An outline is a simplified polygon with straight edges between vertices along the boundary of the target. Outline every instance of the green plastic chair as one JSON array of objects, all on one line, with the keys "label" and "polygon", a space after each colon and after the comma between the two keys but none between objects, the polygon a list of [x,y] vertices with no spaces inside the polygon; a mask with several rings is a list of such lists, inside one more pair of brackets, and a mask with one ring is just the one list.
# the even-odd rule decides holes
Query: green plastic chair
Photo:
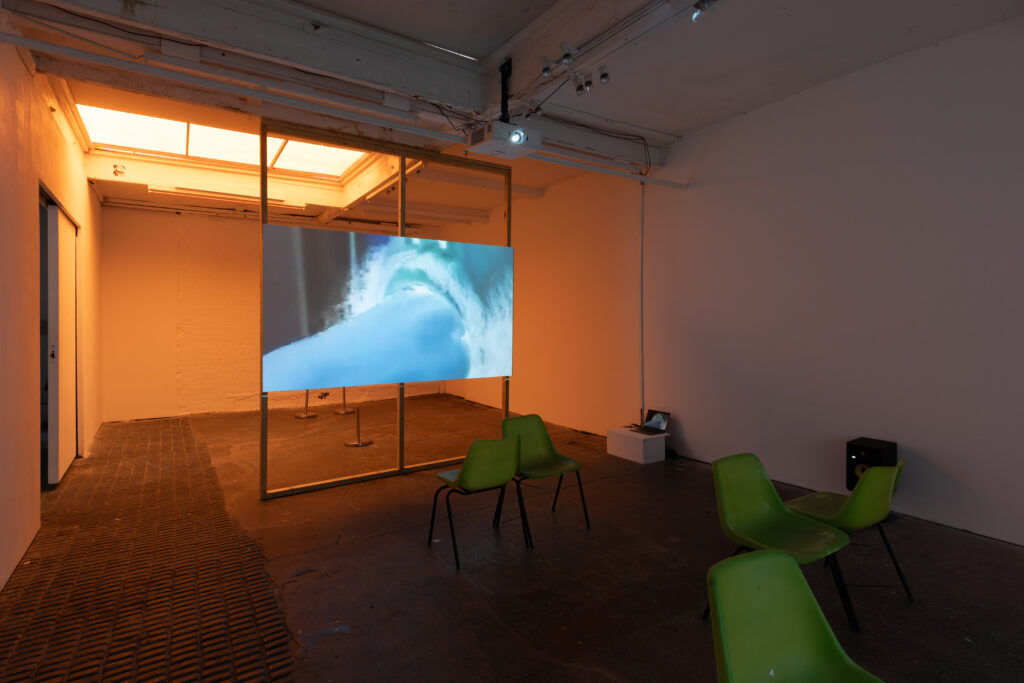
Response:
[{"label": "green plastic chair", "polygon": [[707,580],[715,647],[717,679],[720,683],[799,683],[882,683],[879,679],[856,665],[842,649],[812,593],[796,561],[787,553],[775,550],[763,550],[723,560],[710,568]]},{"label": "green plastic chair", "polygon": [[720,523],[724,534],[740,546],[733,555],[750,550],[774,549],[786,552],[800,564],[806,564],[824,558],[826,565],[831,571],[852,629],[860,630],[835,553],[849,543],[849,537],[845,532],[833,526],[794,512],[783,503],[757,456],[750,453],[742,453],[717,460],[712,464]]},{"label": "green plastic chair", "polygon": [[524,479],[542,479],[558,475],[558,482],[552,506],[552,513],[556,507],[564,475],[570,473],[575,473],[577,480],[586,526],[589,531],[590,523],[580,473],[581,463],[557,452],[541,418],[536,413],[519,417],[505,418],[502,423],[502,433],[504,437],[519,436],[521,440],[521,457],[517,481]]},{"label": "green plastic chair", "polygon": [[443,483],[434,494],[430,526],[427,541],[428,547],[432,546],[433,533],[438,496],[444,490],[449,490],[445,499],[456,569],[461,569],[450,500],[452,494],[469,495],[500,489],[498,504],[492,524],[496,529],[499,524],[501,507],[508,481],[515,481],[524,539],[527,547],[533,547],[519,483],[515,478],[519,468],[520,452],[520,439],[514,436],[498,440],[477,440],[472,444],[460,469],[442,472],[435,475]]},{"label": "green plastic chair", "polygon": [[786,506],[791,510],[842,529],[849,533],[859,531],[872,526],[877,528],[909,600],[915,600],[881,524],[890,514],[892,497],[905,463],[902,459],[895,466],[878,466],[867,468],[850,495],[828,492],[818,492],[787,501]]}]

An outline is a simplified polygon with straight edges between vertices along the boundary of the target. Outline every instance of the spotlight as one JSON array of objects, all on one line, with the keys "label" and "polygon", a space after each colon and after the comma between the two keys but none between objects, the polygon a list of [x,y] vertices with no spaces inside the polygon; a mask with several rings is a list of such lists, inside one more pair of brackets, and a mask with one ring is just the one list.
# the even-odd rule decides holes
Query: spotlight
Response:
[{"label": "spotlight", "polygon": [[552,65],[549,59],[545,56],[541,57],[542,65],[542,77],[546,78],[550,78],[552,75]]},{"label": "spotlight", "polygon": [[527,136],[525,131],[521,128],[515,128],[510,132],[509,137],[509,142],[515,145],[524,144],[527,140]]},{"label": "spotlight", "polygon": [[707,11],[711,5],[712,5],[718,0],[698,0],[692,7],[694,11],[691,18],[695,22],[702,16],[703,12]]},{"label": "spotlight", "polygon": [[610,76],[608,72],[607,66],[601,66],[599,69],[599,79],[601,84],[607,84],[610,80]]},{"label": "spotlight", "polygon": [[562,41],[561,48],[563,52],[560,62],[565,65],[571,64],[573,60],[575,54],[577,50],[566,43]]},{"label": "spotlight", "polygon": [[592,74],[587,74],[584,78],[584,87],[585,91],[589,93],[592,89],[593,85]]},{"label": "spotlight", "polygon": [[577,96],[583,95],[585,91],[584,85],[581,83],[576,86],[576,92]]}]

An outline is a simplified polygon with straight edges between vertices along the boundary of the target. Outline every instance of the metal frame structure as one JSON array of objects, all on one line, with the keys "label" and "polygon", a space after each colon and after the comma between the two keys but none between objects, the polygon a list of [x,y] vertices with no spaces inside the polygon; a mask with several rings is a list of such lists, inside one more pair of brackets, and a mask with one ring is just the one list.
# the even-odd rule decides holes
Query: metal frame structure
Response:
[{"label": "metal frame structure", "polygon": [[[408,160],[427,161],[503,176],[504,181],[506,236],[506,246],[511,246],[512,231],[511,224],[512,185],[510,168],[497,164],[458,157],[407,145],[276,120],[262,119],[260,127],[260,147],[259,262],[263,259],[263,229],[268,217],[268,175],[267,136],[271,133],[311,142],[328,144],[386,154],[399,157],[398,236],[404,236],[406,231],[406,196]],[[272,489],[268,488],[268,392],[262,391],[263,377],[262,361],[263,329],[261,304],[260,317],[260,440],[259,493],[261,500],[266,500],[365,481],[415,472],[459,463],[463,458],[444,459],[410,466],[405,465],[405,383],[398,383],[396,430],[398,438],[397,468]],[[509,416],[509,377],[502,377],[502,409],[505,417]],[[261,302],[263,294],[262,266],[259,285]]]}]

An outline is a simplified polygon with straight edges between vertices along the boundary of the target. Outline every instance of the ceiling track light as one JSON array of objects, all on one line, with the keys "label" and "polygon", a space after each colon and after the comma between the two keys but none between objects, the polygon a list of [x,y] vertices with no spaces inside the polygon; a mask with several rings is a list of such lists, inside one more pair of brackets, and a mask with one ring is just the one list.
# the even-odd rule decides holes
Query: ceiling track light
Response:
[{"label": "ceiling track light", "polygon": [[562,55],[560,60],[563,65],[567,65],[571,64],[579,49],[571,46],[567,43],[563,41],[560,45],[562,51]]},{"label": "ceiling track light", "polygon": [[551,77],[553,74],[553,63],[545,56],[541,56],[542,67],[542,71],[541,73],[542,77],[546,79]]},{"label": "ceiling track light", "polygon": [[693,13],[690,19],[695,22],[713,5],[718,1],[716,0],[698,0],[692,7]]}]

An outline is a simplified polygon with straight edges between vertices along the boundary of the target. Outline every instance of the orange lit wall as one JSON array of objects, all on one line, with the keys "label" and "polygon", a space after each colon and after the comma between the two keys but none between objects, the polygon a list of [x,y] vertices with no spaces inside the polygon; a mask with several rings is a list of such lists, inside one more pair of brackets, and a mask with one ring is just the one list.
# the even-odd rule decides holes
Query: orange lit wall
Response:
[{"label": "orange lit wall", "polygon": [[[106,207],[103,211],[102,276],[103,327],[102,348],[104,366],[103,411],[104,421],[161,417],[208,412],[259,410],[260,320],[258,234],[257,221]],[[396,386],[349,389],[347,399],[352,402],[396,396]],[[304,392],[281,392],[271,396],[270,407],[301,406]],[[406,396],[437,392],[437,382],[407,385]],[[340,403],[341,391],[332,391],[323,403]],[[311,406],[319,405],[318,392],[312,392]]]},{"label": "orange lit wall", "polygon": [[80,432],[83,449],[87,449],[99,423],[99,371],[96,333],[98,315],[97,278],[99,210],[81,170],[81,152],[66,138],[46,103],[42,76],[32,77],[14,48],[0,45],[0,206],[4,207],[0,217],[0,436],[0,587],[6,582],[40,525],[40,485],[39,231],[38,196],[41,182],[57,197],[79,227],[79,368]]},{"label": "orange lit wall", "polygon": [[103,209],[103,360],[106,373],[103,394],[103,415],[106,421],[177,415],[185,413],[258,408],[259,306],[258,223],[250,221],[113,208]]}]

